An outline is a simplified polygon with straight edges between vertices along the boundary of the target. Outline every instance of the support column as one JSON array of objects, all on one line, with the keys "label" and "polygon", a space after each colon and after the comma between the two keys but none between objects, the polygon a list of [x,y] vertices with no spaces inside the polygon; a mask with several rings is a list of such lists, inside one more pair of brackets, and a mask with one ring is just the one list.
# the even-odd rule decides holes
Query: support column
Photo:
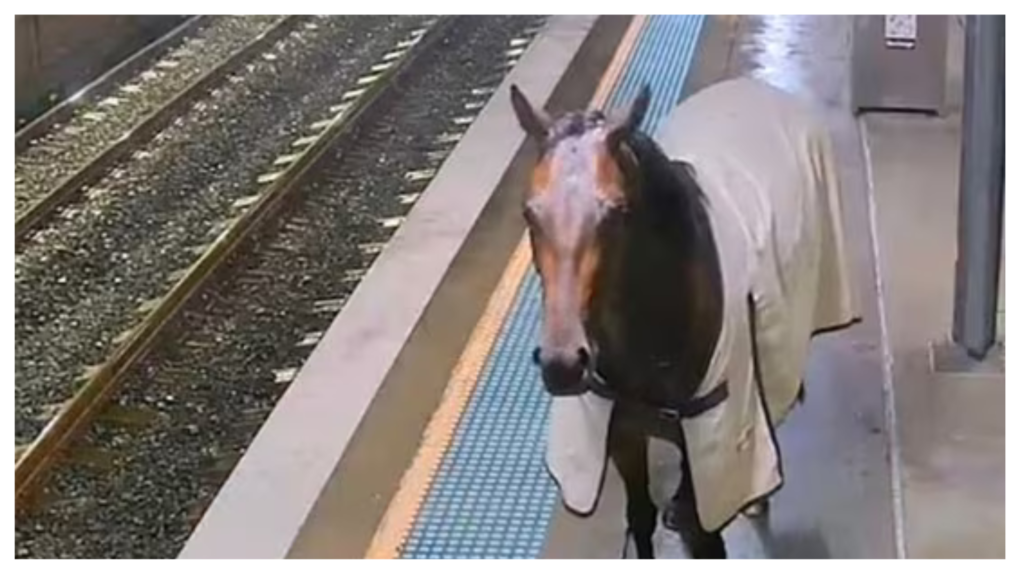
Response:
[{"label": "support column", "polygon": [[995,342],[1003,213],[1005,155],[1004,150],[1005,16],[967,16],[965,28],[964,98],[962,124],[958,246],[956,266],[953,340],[977,360],[983,359]]}]

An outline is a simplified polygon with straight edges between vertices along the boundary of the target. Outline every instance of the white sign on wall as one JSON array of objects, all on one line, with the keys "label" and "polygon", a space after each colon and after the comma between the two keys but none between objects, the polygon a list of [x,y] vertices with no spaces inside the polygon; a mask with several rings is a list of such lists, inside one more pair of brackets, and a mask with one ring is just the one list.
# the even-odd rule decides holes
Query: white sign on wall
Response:
[{"label": "white sign on wall", "polygon": [[887,48],[913,49],[915,47],[917,38],[917,17],[914,15],[885,15],[884,34]]}]

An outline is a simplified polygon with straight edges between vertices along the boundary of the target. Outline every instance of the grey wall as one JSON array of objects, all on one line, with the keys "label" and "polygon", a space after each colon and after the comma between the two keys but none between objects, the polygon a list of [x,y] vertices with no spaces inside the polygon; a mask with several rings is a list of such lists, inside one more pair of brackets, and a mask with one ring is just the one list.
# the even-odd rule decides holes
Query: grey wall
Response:
[{"label": "grey wall", "polygon": [[185,16],[18,16],[16,18],[16,118],[30,119],[43,111],[51,93],[60,101],[183,21]]}]

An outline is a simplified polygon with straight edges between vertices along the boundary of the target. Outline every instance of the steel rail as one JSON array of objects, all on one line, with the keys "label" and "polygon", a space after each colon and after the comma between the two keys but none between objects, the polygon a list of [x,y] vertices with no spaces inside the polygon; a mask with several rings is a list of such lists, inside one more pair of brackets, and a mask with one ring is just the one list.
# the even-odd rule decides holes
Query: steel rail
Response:
[{"label": "steel rail", "polygon": [[282,174],[262,188],[257,200],[223,232],[133,329],[106,361],[89,372],[85,382],[17,458],[15,466],[15,489],[16,511],[23,511],[30,496],[57,462],[60,454],[97,416],[129,370],[149,352],[165,327],[175,320],[188,302],[238,249],[251,236],[291,197],[301,189],[299,185],[330,149],[352,134],[366,116],[373,111],[408,73],[414,62],[442,37],[456,17],[438,17],[426,32],[409,40],[404,54],[336,114],[320,134]]}]

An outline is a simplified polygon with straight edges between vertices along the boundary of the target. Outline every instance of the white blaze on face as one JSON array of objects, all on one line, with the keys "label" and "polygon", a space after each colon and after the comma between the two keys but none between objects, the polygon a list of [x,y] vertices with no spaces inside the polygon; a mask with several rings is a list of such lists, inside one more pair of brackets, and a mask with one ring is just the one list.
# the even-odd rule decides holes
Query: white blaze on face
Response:
[{"label": "white blaze on face", "polygon": [[534,261],[542,280],[544,301],[542,348],[552,354],[576,354],[577,350],[587,347],[584,323],[600,252],[597,232],[608,201],[604,195],[609,183],[602,181],[601,164],[607,161],[603,129],[598,128],[564,139],[552,148],[535,170],[531,197],[526,205],[534,254]]}]

